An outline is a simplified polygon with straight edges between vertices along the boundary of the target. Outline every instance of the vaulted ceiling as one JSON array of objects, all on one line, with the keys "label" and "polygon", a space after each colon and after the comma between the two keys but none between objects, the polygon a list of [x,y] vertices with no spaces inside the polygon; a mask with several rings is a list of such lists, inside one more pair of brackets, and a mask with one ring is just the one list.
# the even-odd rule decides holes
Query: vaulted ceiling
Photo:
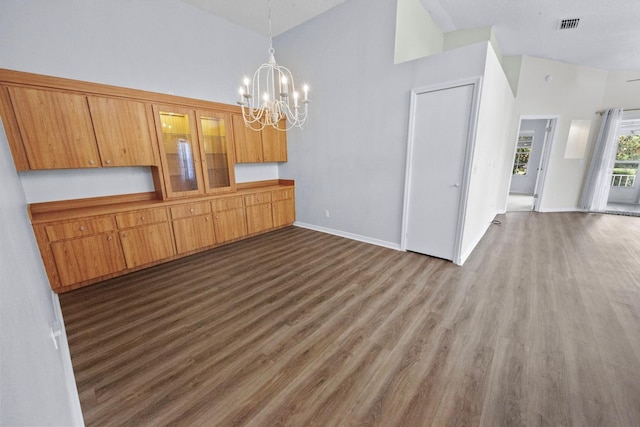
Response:
[{"label": "vaulted ceiling", "polygon": [[[444,32],[457,30],[492,26],[504,55],[527,55],[608,70],[640,70],[640,0],[483,0],[419,0]],[[182,0],[261,34],[268,34],[267,15],[267,3],[255,0]],[[346,0],[270,0],[274,36],[290,29],[336,6]],[[557,29],[562,19],[580,18],[578,28],[563,30]]]}]

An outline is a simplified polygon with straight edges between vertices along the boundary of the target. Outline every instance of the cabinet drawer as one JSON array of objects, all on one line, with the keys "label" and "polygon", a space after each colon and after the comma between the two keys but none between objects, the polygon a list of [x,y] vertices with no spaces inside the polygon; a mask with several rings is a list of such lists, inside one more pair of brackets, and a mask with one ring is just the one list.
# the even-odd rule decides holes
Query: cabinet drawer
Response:
[{"label": "cabinet drawer", "polygon": [[120,229],[155,223],[168,221],[166,208],[159,208],[157,209],[151,209],[120,214],[116,215],[117,224]]},{"label": "cabinet drawer", "polygon": [[211,206],[209,202],[201,202],[199,203],[193,203],[171,207],[171,215],[172,219],[184,218],[211,213]]},{"label": "cabinet drawer", "polygon": [[249,206],[271,202],[271,192],[261,192],[244,196],[245,198],[245,206]]},{"label": "cabinet drawer", "polygon": [[115,230],[115,224],[112,216],[106,217],[90,218],[74,221],[49,225],[45,227],[48,238],[50,242],[66,239],[74,238],[92,235]]},{"label": "cabinet drawer", "polygon": [[234,197],[229,197],[218,199],[213,200],[211,203],[214,212],[243,208],[244,207],[243,200],[243,196],[238,196]]},{"label": "cabinet drawer", "polygon": [[271,192],[272,200],[274,202],[282,200],[291,199],[293,199],[293,188],[286,188],[288,189],[275,190]]}]

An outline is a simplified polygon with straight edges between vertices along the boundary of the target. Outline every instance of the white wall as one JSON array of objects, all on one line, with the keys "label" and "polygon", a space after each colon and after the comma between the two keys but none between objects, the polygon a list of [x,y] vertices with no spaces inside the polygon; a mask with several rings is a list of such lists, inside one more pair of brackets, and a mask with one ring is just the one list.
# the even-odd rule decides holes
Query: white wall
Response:
[{"label": "white wall", "polygon": [[419,0],[397,0],[397,7],[395,41],[395,57],[394,61],[396,64],[443,52],[443,33],[429,14],[425,9]]},{"label": "white wall", "polygon": [[[0,67],[4,68],[107,84],[233,104],[237,101],[237,90],[244,75],[252,73],[258,65],[267,59],[268,39],[185,3],[173,0],[144,1],[140,0],[117,0],[105,2],[80,0],[41,1],[35,0],[3,0],[0,19]],[[153,184],[148,168],[120,168],[97,171],[81,170],[37,172],[24,172],[21,176],[29,202],[100,196],[105,195],[153,191]],[[238,182],[257,176],[263,179],[277,178],[277,165],[237,165]]]},{"label": "white wall", "polygon": [[[295,77],[306,79],[311,88],[310,118],[304,130],[291,131],[288,136],[289,162],[280,165],[280,176],[296,179],[296,214],[299,222],[384,242],[397,247],[400,243],[410,95],[411,89],[459,79],[480,76],[484,71],[487,43],[467,47],[394,66],[395,1],[350,0],[275,39],[280,62],[291,69]],[[330,211],[330,217],[325,219],[324,210]]]},{"label": "white wall", "polygon": [[[617,71],[610,71],[607,76],[607,81],[604,99],[602,105],[602,109],[615,108],[622,108],[626,110],[631,109],[640,109],[640,79],[640,70],[621,70]],[[636,80],[629,83],[628,80]]]},{"label": "white wall", "polygon": [[[107,2],[76,0],[43,1],[35,0],[3,0],[0,16],[0,67],[4,68],[229,103],[234,103],[242,76],[250,73],[266,59],[267,39],[179,1],[112,0]],[[57,352],[49,335],[49,325],[55,317],[48,283],[26,213],[26,202],[86,197],[152,190],[148,169],[138,168],[26,172],[16,175],[4,132],[0,138],[0,180],[2,184],[0,208],[0,268],[1,348],[0,425],[71,425],[81,417],[74,409],[73,373],[64,369],[66,347]],[[237,165],[238,181],[278,178],[277,165]]]},{"label": "white wall", "polygon": [[4,131],[0,126],[0,180],[2,184],[0,209],[0,425],[13,426],[78,425],[82,420],[67,348],[56,350],[50,335],[50,325],[56,318],[52,296],[26,211],[26,200],[10,154]]},{"label": "white wall", "polygon": [[508,177],[502,171],[512,153],[512,142],[515,136],[510,125],[514,102],[512,91],[498,58],[490,43],[486,43],[486,62],[482,84],[482,88],[471,171],[461,251],[461,262],[465,261],[482,237],[497,213],[502,209],[505,203],[505,195],[501,192],[504,182]]},{"label": "white wall", "polygon": [[[607,83],[607,71],[525,56],[522,61],[512,128],[517,128],[520,116],[549,116],[558,115],[557,125],[546,174],[544,191],[540,203],[540,211],[577,211],[585,174],[588,171],[590,156],[599,126],[600,118],[595,112],[601,109]],[[590,136],[584,159],[568,159],[564,158],[571,120],[592,120]],[[547,82],[545,76],[551,76],[551,81]],[[509,189],[505,187],[503,191],[506,195]],[[515,143],[515,135],[512,144],[512,150]],[[505,166],[505,172],[511,167]]]}]

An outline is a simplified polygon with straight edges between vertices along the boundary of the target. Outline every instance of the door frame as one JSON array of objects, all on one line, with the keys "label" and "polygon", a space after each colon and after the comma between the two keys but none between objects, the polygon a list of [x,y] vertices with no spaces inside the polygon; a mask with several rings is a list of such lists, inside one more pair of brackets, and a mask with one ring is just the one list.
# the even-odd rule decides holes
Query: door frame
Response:
[{"label": "door frame", "polygon": [[415,118],[417,96],[424,93],[450,89],[462,86],[473,85],[473,94],[465,153],[465,157],[463,161],[463,173],[460,191],[459,207],[457,216],[453,258],[452,262],[458,265],[462,265],[461,251],[464,228],[464,220],[467,209],[468,193],[471,174],[471,167],[476,138],[477,125],[482,86],[482,76],[474,77],[451,81],[411,89],[407,153],[405,168],[405,179],[401,237],[401,250],[406,252],[406,240],[409,204],[409,198],[411,187],[411,168],[413,156],[416,116]]},{"label": "door frame", "polygon": [[546,131],[538,167],[539,168],[534,189],[534,207],[531,211],[540,212],[540,206],[546,182],[547,173],[550,163],[551,148],[555,144],[559,115],[520,115],[518,125],[516,136],[514,142],[509,172],[509,183],[506,192],[503,212],[507,212],[508,199],[510,192],[513,175],[513,165],[515,161],[515,156],[522,123],[523,120],[547,120],[547,127],[551,127],[551,131]]}]

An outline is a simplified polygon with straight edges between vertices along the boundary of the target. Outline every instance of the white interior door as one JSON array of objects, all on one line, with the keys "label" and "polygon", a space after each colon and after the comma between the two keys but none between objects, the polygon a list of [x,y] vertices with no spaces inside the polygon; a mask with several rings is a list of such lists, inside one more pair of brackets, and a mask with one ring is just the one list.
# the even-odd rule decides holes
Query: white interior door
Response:
[{"label": "white interior door", "polygon": [[462,185],[474,98],[474,84],[468,84],[439,90],[428,91],[416,94],[413,109],[413,130],[409,148],[409,172],[408,181],[405,249],[424,254],[450,260],[454,259],[458,236]]}]

